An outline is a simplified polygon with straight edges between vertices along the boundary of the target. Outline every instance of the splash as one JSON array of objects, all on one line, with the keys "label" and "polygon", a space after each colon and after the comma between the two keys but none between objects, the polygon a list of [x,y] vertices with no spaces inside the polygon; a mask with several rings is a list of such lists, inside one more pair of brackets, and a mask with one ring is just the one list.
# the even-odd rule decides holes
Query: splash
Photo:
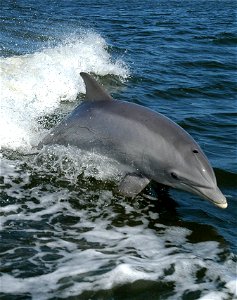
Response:
[{"label": "splash", "polygon": [[64,101],[74,101],[79,93],[84,93],[84,85],[80,75],[81,71],[94,73],[100,75],[112,74],[124,79],[129,75],[128,69],[124,62],[120,60],[113,60],[108,51],[108,47],[104,39],[98,34],[90,32],[76,38],[68,39],[56,47],[52,48],[48,48],[36,53],[20,56],[9,57],[0,59],[1,83],[1,116],[0,120],[1,132],[1,147],[14,150],[26,150],[38,143],[38,137],[42,130],[39,124],[38,119],[43,116],[54,113],[60,107],[60,103]]}]

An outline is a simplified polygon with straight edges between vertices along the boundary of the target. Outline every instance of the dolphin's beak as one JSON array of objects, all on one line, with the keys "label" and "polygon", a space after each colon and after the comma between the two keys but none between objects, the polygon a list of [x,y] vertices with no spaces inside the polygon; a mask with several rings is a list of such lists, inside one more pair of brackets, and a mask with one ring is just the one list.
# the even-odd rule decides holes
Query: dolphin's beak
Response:
[{"label": "dolphin's beak", "polygon": [[228,204],[227,203],[226,197],[225,197],[217,186],[213,187],[215,188],[197,187],[193,187],[198,194],[204,198],[208,199],[210,201],[215,205],[219,207],[224,209],[227,208]]},{"label": "dolphin's beak", "polygon": [[222,193],[218,187],[216,185],[212,187],[201,186],[193,185],[182,182],[182,189],[198,195],[203,198],[208,200],[217,206],[224,209],[228,206],[226,198]]}]

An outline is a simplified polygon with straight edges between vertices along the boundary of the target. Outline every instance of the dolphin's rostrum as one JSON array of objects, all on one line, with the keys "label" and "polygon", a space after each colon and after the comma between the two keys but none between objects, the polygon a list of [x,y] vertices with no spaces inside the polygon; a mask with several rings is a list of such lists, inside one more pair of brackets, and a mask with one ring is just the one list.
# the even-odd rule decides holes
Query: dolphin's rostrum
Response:
[{"label": "dolphin's rostrum", "polygon": [[124,177],[119,186],[120,193],[133,198],[144,189],[149,182],[153,180],[159,183],[196,194],[209,200],[220,208],[227,208],[227,203],[226,199],[217,186],[215,175],[207,158],[199,146],[185,130],[165,116],[142,106],[132,103],[114,100],[89,74],[82,72],[81,74],[86,86],[86,100],[73,110],[71,114],[52,130],[50,134],[43,139],[39,146],[46,144],[58,144],[75,146],[86,151],[92,151],[114,159],[120,163],[122,173]]}]

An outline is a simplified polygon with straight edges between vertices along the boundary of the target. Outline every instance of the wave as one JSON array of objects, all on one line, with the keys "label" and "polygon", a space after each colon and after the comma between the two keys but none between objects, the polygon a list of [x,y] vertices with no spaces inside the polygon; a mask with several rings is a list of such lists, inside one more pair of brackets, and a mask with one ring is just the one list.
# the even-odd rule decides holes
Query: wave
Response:
[{"label": "wave", "polygon": [[237,35],[235,33],[229,32],[223,32],[219,34],[213,39],[213,42],[218,45],[229,46],[236,46],[237,44]]},{"label": "wave", "polygon": [[220,181],[222,186],[226,188],[236,188],[237,182],[237,175],[236,173],[221,169],[217,168],[216,167],[215,172],[217,179],[217,181]]},{"label": "wave", "polygon": [[85,92],[84,84],[80,76],[80,71],[89,72],[102,76],[110,74],[117,76],[122,80],[126,79],[129,75],[129,70],[125,63],[121,60],[113,60],[105,40],[98,34],[91,31],[77,37],[69,38],[56,47],[43,49],[42,51],[31,54],[4,58],[0,58],[1,82],[1,117],[0,125],[2,129],[1,134],[1,147],[16,150],[29,149],[33,146],[38,143],[38,138],[44,128],[39,124],[38,119],[49,114],[53,113],[59,109],[61,103],[65,101],[74,102],[78,94]]}]

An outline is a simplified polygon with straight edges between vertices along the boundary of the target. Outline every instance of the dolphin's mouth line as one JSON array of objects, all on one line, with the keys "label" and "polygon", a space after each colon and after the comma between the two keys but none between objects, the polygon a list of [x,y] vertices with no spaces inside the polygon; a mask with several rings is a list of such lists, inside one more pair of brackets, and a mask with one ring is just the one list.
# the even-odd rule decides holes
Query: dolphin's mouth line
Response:
[{"label": "dolphin's mouth line", "polygon": [[[204,193],[197,188],[200,186],[190,185],[185,184],[187,183],[182,182],[182,186],[183,185],[189,189],[191,189],[195,190],[195,192],[205,198],[211,202],[215,205],[221,208],[225,208],[227,207],[227,203],[226,201],[224,202],[220,202],[222,203],[214,201],[213,199],[209,197]],[[207,189],[209,188],[204,187]]]},{"label": "dolphin's mouth line", "polygon": [[203,184],[197,184],[192,181],[187,181],[190,183],[185,183],[183,180],[185,180],[184,178],[182,181],[182,177],[181,179],[181,183],[184,185],[189,187],[190,186],[194,189],[196,190],[198,188],[204,188],[208,189],[208,186]]}]

